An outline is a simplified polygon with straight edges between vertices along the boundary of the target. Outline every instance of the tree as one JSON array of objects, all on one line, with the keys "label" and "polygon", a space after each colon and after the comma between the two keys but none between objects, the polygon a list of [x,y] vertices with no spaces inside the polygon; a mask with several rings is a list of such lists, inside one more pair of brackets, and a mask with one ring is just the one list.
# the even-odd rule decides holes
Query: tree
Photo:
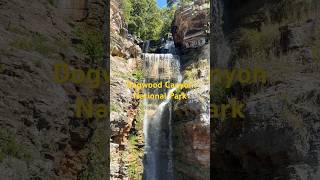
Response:
[{"label": "tree", "polygon": [[123,10],[124,17],[126,22],[129,22],[130,20],[130,14],[132,9],[132,5],[130,0],[123,0],[121,6]]},{"label": "tree", "polygon": [[175,1],[173,0],[167,0],[167,5],[168,7],[172,7],[172,5],[173,5]]},{"label": "tree", "polygon": [[168,7],[172,7],[175,3],[179,3],[183,5],[189,3],[189,2],[193,2],[195,0],[167,0],[167,5]]},{"label": "tree", "polygon": [[157,40],[167,33],[171,31],[171,23],[173,18],[174,12],[174,8],[167,8],[161,9],[157,7],[156,0],[122,0],[122,8],[124,12],[125,20],[128,25],[128,29],[129,33],[137,36],[144,40]]},{"label": "tree", "polygon": [[176,6],[173,6],[171,7],[164,8],[160,11],[162,11],[161,14],[164,23],[161,31],[161,37],[167,36],[166,35],[166,34],[171,32],[172,20],[173,22],[175,12],[176,10]]}]

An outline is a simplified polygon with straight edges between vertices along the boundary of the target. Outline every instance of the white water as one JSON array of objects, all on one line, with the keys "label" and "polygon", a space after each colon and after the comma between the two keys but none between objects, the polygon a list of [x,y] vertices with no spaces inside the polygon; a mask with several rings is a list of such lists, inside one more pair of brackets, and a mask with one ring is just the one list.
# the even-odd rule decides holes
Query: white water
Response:
[{"label": "white water", "polygon": [[[172,153],[173,149],[172,144],[172,128],[171,99],[170,94],[174,92],[177,88],[171,89],[160,89],[154,90],[150,93],[164,93],[160,91],[168,92],[165,101],[145,99],[144,103],[147,110],[144,119],[144,127],[145,147],[144,170],[144,180],[160,180],[164,179],[169,180],[173,179],[173,166]],[[179,57],[172,54],[153,54],[147,53],[143,55],[145,67],[146,77],[145,83],[150,82],[170,81],[178,83],[181,83],[182,79],[180,72],[180,64]],[[151,105],[156,105],[156,108],[153,108],[152,111],[148,108]],[[168,46],[173,46],[173,43],[165,45]],[[152,91],[148,89],[144,91]],[[154,113],[150,113],[150,111]]]}]

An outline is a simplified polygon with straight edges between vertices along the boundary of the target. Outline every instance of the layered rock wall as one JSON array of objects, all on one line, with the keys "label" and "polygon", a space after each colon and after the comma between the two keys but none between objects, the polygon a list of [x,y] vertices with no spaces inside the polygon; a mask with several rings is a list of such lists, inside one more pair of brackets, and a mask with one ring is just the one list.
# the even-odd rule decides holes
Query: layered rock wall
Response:
[{"label": "layered rock wall", "polygon": [[[0,179],[86,179],[90,177],[101,179],[107,178],[107,169],[106,156],[107,144],[105,130],[105,119],[75,118],[75,99],[79,96],[86,100],[91,98],[101,102],[104,98],[103,94],[100,89],[93,90],[86,86],[72,83],[59,84],[54,81],[54,68],[57,63],[67,63],[72,70],[76,68],[85,70],[99,66],[97,62],[90,64],[86,55],[76,50],[71,42],[73,27],[69,25],[76,22],[67,20],[60,12],[56,5],[50,1],[28,1],[14,0],[12,1],[1,1],[0,24],[0,61],[3,68],[0,74],[0,96],[1,100],[0,107],[1,146],[0,155]],[[83,2],[78,1],[81,10]],[[86,11],[90,13],[90,7]]]},{"label": "layered rock wall", "polygon": [[175,43],[180,49],[182,53],[180,57],[182,65],[181,71],[184,78],[182,83],[190,83],[195,86],[191,89],[183,90],[188,95],[188,99],[174,102],[173,119],[173,137],[174,179],[210,179],[210,140],[209,99],[209,70],[210,66],[209,61],[210,57],[209,48],[209,39],[208,35],[209,31],[209,10],[210,4],[206,1],[197,1],[193,4],[182,6],[177,9],[173,23],[173,35]]},{"label": "layered rock wall", "polygon": [[134,40],[129,38],[121,33],[124,28],[125,24],[121,8],[118,1],[112,0],[110,3],[110,28],[111,36],[110,55],[111,65],[110,74],[111,72],[110,87],[111,108],[110,117],[111,134],[110,147],[110,179],[137,179],[142,176],[143,169],[142,165],[143,149],[143,132],[142,128],[144,112],[143,102],[133,98],[134,89],[130,89],[127,85],[128,81],[134,82],[138,80],[135,77],[136,73],[143,72],[141,71],[142,63],[140,58],[141,54],[141,48],[136,44]]},{"label": "layered rock wall", "polygon": [[103,0],[52,0],[52,4],[56,6],[63,15],[70,18],[74,21],[80,22],[81,21],[86,21],[88,24],[93,25],[100,27],[102,27],[103,23],[103,14],[104,14],[103,10],[104,4],[103,5]]},{"label": "layered rock wall", "polygon": [[211,160],[212,176],[216,179],[266,179],[307,179],[314,180],[319,179],[319,139],[318,133],[319,111],[319,83],[315,77],[319,76],[318,65],[319,55],[313,49],[319,46],[319,26],[317,22],[319,7],[318,1],[249,1],[241,2],[230,0],[225,2],[222,19],[223,33],[229,42],[232,53],[229,60],[234,61],[232,68],[247,68],[251,69],[262,68],[268,73],[268,81],[264,86],[253,84],[234,84],[232,88],[223,90],[220,95],[226,97],[235,97],[246,103],[245,119],[238,119],[228,118],[224,120],[216,119],[212,122],[211,150],[214,155]]}]

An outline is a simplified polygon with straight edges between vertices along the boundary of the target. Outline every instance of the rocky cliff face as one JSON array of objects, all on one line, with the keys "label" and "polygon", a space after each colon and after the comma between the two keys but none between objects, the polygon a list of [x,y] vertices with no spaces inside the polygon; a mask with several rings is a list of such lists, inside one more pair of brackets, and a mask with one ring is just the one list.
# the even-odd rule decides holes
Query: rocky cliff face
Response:
[{"label": "rocky cliff face", "polygon": [[209,32],[209,23],[210,19],[209,16],[210,6],[209,1],[197,1],[191,5],[188,4],[179,6],[175,14],[176,14],[174,19],[172,28],[174,41],[177,47],[181,47],[182,49],[187,48],[194,48],[202,46],[207,43],[207,36]]},{"label": "rocky cliff face", "polygon": [[103,23],[103,0],[52,0],[51,3],[56,6],[59,10],[63,14],[68,17],[75,21],[85,21],[90,24],[95,26],[102,27]]},{"label": "rocky cliff face", "polygon": [[[0,40],[0,61],[1,65],[0,80],[0,96],[1,100],[0,107],[0,179],[80,179],[95,178],[102,179],[107,177],[106,151],[107,143],[105,139],[105,120],[75,118],[75,98],[79,96],[86,98],[92,98],[99,101],[103,99],[100,89],[94,91],[86,86],[69,83],[61,85],[54,82],[54,65],[58,63],[67,63],[72,68],[88,69],[100,65],[96,62],[90,66],[86,55],[75,50],[74,46],[71,42],[73,28],[70,24],[75,25],[73,21],[65,20],[69,18],[60,14],[60,10],[70,7],[62,4],[57,5],[55,1],[23,1],[19,0],[7,1],[0,1]],[[89,15],[94,10],[89,7],[82,7]]]},{"label": "rocky cliff face", "polygon": [[174,108],[173,138],[174,148],[174,165],[175,179],[210,179],[210,137],[209,102],[209,64],[207,59],[202,59],[185,66],[184,75],[184,83],[191,83],[195,85],[195,87],[187,91],[188,100],[179,101],[175,103]]},{"label": "rocky cliff face", "polygon": [[210,179],[210,142],[209,97],[209,58],[209,40],[207,35],[208,31],[209,11],[210,4],[205,1],[197,1],[192,6],[184,6],[177,10],[173,24],[173,36],[176,44],[181,50],[182,73],[184,78],[183,83],[192,83],[194,88],[186,90],[189,99],[175,102],[174,107],[173,137],[174,179]]},{"label": "rocky cliff face", "polygon": [[230,0],[225,2],[223,17],[225,28],[223,32],[229,41],[232,53],[229,60],[233,63],[233,68],[262,68],[266,70],[269,76],[268,83],[264,86],[252,84],[236,85],[232,88],[221,93],[222,96],[234,96],[246,103],[244,119],[213,120],[212,140],[212,146],[211,150],[213,155],[211,162],[212,176],[216,179],[305,179],[315,180],[319,178],[319,138],[317,134],[319,130],[318,124],[319,120],[319,83],[316,78],[319,74],[319,53],[313,49],[319,47],[319,28],[318,22],[319,5],[317,1],[306,2],[302,1],[246,1],[242,3]]},{"label": "rocky cliff face", "polygon": [[143,169],[142,165],[143,149],[143,132],[142,127],[144,112],[143,103],[138,100],[133,98],[134,91],[127,86],[127,81],[134,82],[138,80],[136,75],[141,71],[141,58],[140,60],[141,51],[140,47],[135,42],[135,40],[128,38],[123,32],[125,24],[121,9],[117,1],[111,1],[110,17],[111,37],[111,44],[110,48],[111,58],[111,82],[110,86],[111,110],[110,118],[111,130],[110,157],[111,155],[110,163],[111,179],[129,179],[127,178],[137,179],[142,176]]}]

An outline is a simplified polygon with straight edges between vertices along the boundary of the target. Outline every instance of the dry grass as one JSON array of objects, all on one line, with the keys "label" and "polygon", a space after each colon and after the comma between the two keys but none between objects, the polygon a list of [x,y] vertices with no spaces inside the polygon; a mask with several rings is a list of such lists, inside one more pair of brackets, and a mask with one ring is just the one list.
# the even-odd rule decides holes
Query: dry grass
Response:
[{"label": "dry grass", "polygon": [[307,75],[318,77],[319,77],[320,73],[320,63],[319,59],[315,59],[315,61],[311,63],[305,64],[302,62],[296,59],[297,55],[294,53],[290,53],[285,55],[282,54],[278,56],[257,56],[239,59],[239,64],[240,68],[260,68],[265,70],[268,74],[268,81],[272,83],[274,82],[281,81],[286,81],[289,77],[293,76],[298,73],[303,73]]},{"label": "dry grass", "polygon": [[275,44],[277,44],[278,43],[280,38],[279,25],[273,24],[267,24],[262,26],[260,31],[259,31],[255,29],[248,29],[244,28],[240,29],[240,37],[237,43],[239,47],[241,52],[240,53],[250,57],[253,56],[261,56],[266,54],[273,53],[275,50]]},{"label": "dry grass", "polygon": [[[304,20],[312,18],[316,19],[320,13],[320,1],[316,2],[312,0],[307,1],[303,7],[293,12],[288,11],[287,14],[294,13],[291,17],[300,16],[300,18],[290,19],[285,17],[281,23],[269,23],[262,26],[260,31],[252,29],[240,29],[240,37],[237,43],[239,48],[237,60],[239,64],[240,68],[262,68],[268,72],[269,80],[272,82],[285,80],[291,76],[298,73],[303,73],[309,76],[320,76],[320,25],[317,29],[314,42],[310,46],[312,53],[313,62],[306,62],[301,56],[300,50],[289,52],[285,54],[280,52],[280,34],[279,27],[291,23],[307,22]],[[295,8],[294,7],[290,7],[291,11]]]}]

